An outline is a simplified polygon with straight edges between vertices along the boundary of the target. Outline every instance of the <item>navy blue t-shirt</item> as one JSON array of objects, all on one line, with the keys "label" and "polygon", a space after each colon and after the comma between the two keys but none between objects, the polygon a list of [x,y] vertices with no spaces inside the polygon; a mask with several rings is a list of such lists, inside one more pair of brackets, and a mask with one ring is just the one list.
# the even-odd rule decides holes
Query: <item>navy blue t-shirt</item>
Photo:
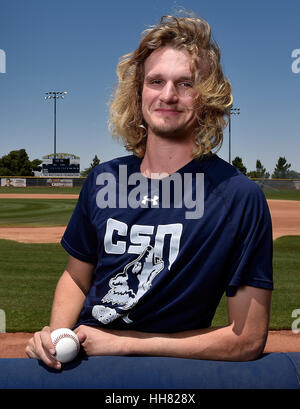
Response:
[{"label": "navy blue t-shirt", "polygon": [[272,228],[269,210],[264,194],[256,184],[215,154],[201,159],[194,159],[173,174],[159,179],[148,179],[140,173],[141,158],[131,155],[106,162],[93,169],[82,188],[78,202],[62,239],[61,244],[69,254],[78,259],[95,265],[92,283],[76,326],[83,324],[118,329],[129,329],[147,332],[175,332],[209,327],[222,295],[234,296],[239,286],[246,285],[273,290],[272,269]]}]

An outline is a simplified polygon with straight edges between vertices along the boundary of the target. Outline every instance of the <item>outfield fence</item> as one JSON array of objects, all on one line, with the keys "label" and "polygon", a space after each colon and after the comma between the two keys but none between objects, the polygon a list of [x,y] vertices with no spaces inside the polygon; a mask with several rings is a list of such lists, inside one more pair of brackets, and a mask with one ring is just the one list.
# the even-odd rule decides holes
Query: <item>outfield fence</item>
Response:
[{"label": "outfield fence", "polygon": [[87,177],[33,177],[19,177],[8,176],[10,177],[0,176],[0,186],[3,187],[78,187],[82,186]]},{"label": "outfield fence", "polygon": [[[34,176],[30,177],[28,176],[24,177],[16,176],[0,176],[0,187],[81,187],[86,179],[86,177],[38,177]],[[256,183],[264,190],[268,191],[295,190],[300,190],[300,179],[265,179],[251,179]]]},{"label": "outfield fence", "polygon": [[260,186],[263,190],[270,191],[292,190],[300,190],[300,179],[250,179],[252,180]]}]

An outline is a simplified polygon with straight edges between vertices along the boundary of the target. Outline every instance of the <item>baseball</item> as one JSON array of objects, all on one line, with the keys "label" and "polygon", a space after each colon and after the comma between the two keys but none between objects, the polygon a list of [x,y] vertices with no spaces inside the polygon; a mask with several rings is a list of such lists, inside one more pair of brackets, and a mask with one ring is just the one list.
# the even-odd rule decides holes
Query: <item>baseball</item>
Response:
[{"label": "baseball", "polygon": [[76,357],[79,352],[80,348],[80,343],[78,338],[76,334],[71,330],[67,328],[60,328],[51,332],[51,338],[56,350],[56,354],[54,355],[57,360],[62,363],[66,363],[72,361]]}]

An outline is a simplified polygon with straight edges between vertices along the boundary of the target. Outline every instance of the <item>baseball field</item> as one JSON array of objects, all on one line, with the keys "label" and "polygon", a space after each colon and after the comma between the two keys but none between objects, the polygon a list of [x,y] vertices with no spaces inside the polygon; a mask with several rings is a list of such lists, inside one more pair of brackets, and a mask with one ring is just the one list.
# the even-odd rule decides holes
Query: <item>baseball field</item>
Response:
[{"label": "baseball field", "polygon": [[[66,265],[68,256],[59,243],[62,234],[76,204],[80,188],[0,188],[0,310],[5,311],[6,323],[6,333],[0,333],[0,357],[24,357],[24,345],[31,334],[48,324],[53,297],[57,281]],[[300,191],[290,191],[266,194],[272,218],[274,246],[274,277],[275,289],[273,293],[269,336],[266,348],[269,352],[283,352],[287,350],[300,351],[300,335],[291,331],[293,321],[297,318],[297,309],[300,312]],[[213,326],[227,325],[226,301],[224,296],[214,319]]]}]

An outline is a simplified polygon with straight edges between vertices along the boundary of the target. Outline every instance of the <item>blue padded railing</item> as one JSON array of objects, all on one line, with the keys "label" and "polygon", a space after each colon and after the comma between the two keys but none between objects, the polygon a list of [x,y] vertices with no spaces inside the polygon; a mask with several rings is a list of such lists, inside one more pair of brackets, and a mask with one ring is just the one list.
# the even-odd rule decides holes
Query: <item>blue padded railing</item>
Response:
[{"label": "blue padded railing", "polygon": [[257,360],[246,362],[236,362],[214,361],[161,357],[121,356],[109,356],[82,358],[63,365],[61,372],[47,367],[40,361],[33,359],[0,359],[0,389],[116,389],[268,389],[300,389],[300,352],[294,353],[274,353],[264,354]]}]

